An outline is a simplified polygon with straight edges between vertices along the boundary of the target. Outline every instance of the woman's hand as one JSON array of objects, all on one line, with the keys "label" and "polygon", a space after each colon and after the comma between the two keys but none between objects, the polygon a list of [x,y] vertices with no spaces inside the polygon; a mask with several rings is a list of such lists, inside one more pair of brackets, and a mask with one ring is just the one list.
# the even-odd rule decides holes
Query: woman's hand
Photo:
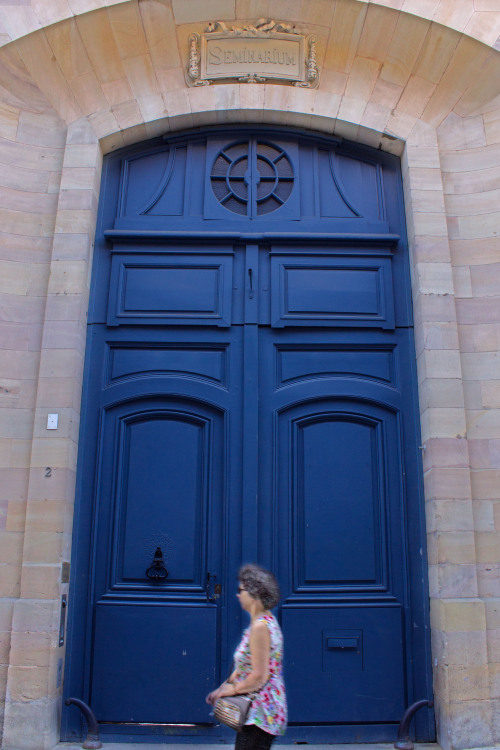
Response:
[{"label": "woman's hand", "polygon": [[[238,676],[238,671],[234,670],[224,683],[223,683],[215,690],[210,692],[206,697],[206,702],[214,706],[219,698],[228,695],[233,695],[234,693],[233,682],[234,684]],[[229,692],[220,693],[222,690],[229,687]]]},{"label": "woman's hand", "polygon": [[229,683],[225,682],[227,683],[223,683],[219,689],[218,694],[218,698],[229,696],[232,696],[236,694],[235,690],[235,686],[233,683]]},{"label": "woman's hand", "polygon": [[218,699],[219,695],[218,696],[219,690],[221,688],[219,688],[215,690],[210,692],[206,697],[206,703],[210,704],[211,705],[215,705],[215,704]]},{"label": "woman's hand", "polygon": [[235,692],[233,684],[225,682],[218,688],[210,693],[206,697],[206,702],[214,706],[218,699],[222,697],[231,696],[235,694]]}]

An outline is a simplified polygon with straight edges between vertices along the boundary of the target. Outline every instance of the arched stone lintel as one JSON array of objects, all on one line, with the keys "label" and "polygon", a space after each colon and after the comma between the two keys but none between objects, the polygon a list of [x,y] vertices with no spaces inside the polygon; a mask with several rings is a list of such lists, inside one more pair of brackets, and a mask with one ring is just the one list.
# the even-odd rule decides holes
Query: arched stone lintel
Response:
[{"label": "arched stone lintel", "polygon": [[[99,139],[103,155],[124,147],[133,145],[147,139],[158,137],[188,129],[218,125],[240,125],[244,124],[277,125],[308,130],[316,133],[335,136],[401,156],[405,149],[405,140],[396,134],[378,131],[363,124],[330,118],[328,116],[304,111],[288,111],[283,119],[283,111],[275,109],[239,109],[226,109],[220,117],[220,110],[188,111],[135,126],[105,136]],[[435,132],[432,127],[429,132]]]}]

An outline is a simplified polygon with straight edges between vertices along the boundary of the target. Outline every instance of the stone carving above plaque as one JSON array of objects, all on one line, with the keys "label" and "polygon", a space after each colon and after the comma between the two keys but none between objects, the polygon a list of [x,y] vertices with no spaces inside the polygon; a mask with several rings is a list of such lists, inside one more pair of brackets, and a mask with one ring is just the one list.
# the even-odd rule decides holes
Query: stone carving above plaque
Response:
[{"label": "stone carving above plaque", "polygon": [[229,29],[223,21],[210,22],[203,34],[193,33],[189,38],[189,61],[187,69],[187,78],[190,85],[195,86],[207,85],[218,82],[236,81],[252,83],[261,83],[267,81],[277,81],[308,88],[315,87],[318,83],[318,70],[316,60],[316,38],[313,34],[307,37],[297,32],[292,24],[261,18],[255,25],[233,26]]}]

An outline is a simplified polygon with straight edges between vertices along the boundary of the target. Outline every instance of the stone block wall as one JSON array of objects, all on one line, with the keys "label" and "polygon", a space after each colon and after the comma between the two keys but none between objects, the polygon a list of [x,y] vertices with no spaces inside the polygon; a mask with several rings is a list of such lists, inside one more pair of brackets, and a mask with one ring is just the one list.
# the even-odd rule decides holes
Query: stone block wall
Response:
[{"label": "stone block wall", "polygon": [[[500,176],[500,106],[494,102],[480,114],[467,118],[460,118],[453,114],[448,116],[438,131],[439,136],[453,275],[454,279],[468,449],[467,458],[470,475],[472,536],[469,541],[471,558],[475,569],[475,587],[483,609],[477,611],[480,627],[468,633],[463,642],[470,666],[475,666],[474,690],[469,697],[479,700],[481,695],[488,695],[492,726],[492,742],[499,742],[500,706],[499,676],[500,670],[500,405],[500,246],[499,229],[500,209],[495,196],[499,196]],[[478,707],[471,704],[471,712],[477,712]],[[484,660],[488,668],[479,669]]]},{"label": "stone block wall", "polygon": [[[25,534],[29,488],[33,482],[32,469],[33,439],[45,310],[60,180],[66,137],[66,126],[41,97],[29,106],[22,102],[23,90],[19,91],[0,106],[0,348],[0,717],[0,735],[3,722],[8,670],[14,656],[15,662],[23,665],[17,673],[11,691],[19,690],[22,670],[30,675],[28,696],[40,670],[48,668],[49,658],[46,648],[51,634],[44,633],[41,640],[35,632],[23,644],[12,633],[15,606],[22,594],[21,572],[23,559],[33,560],[43,554],[43,547],[33,551]],[[19,75],[27,75],[15,55],[8,55],[0,69],[1,86],[15,70]],[[43,587],[46,582],[38,567],[33,569],[34,580]],[[20,661],[15,655],[21,648],[24,652]],[[35,623],[30,623],[30,631],[36,629]]]},{"label": "stone block wall", "polygon": [[[7,678],[8,693],[4,716],[4,744],[8,747],[53,747],[58,741],[64,648],[59,646],[59,630],[62,594],[68,594],[68,582],[63,573],[63,563],[70,561],[84,355],[86,336],[86,316],[102,157],[99,144],[86,121],[79,121],[64,129],[65,141],[57,202],[52,227],[52,249],[47,271],[44,295],[42,332],[32,410],[33,420],[23,524],[23,551],[17,562],[18,597],[12,604],[11,642]],[[59,415],[58,431],[47,431],[47,414],[55,411]]]},{"label": "stone block wall", "polygon": [[[3,749],[51,749],[58,739],[61,691],[60,668],[65,649],[58,647],[60,596],[69,591],[60,574],[70,555],[87,304],[102,154],[168,131],[212,123],[262,122],[311,128],[389,150],[401,156],[410,247],[424,469],[435,696],[439,741],[447,749],[500,744],[500,215],[500,54],[495,47],[500,36],[500,8],[490,0],[308,0],[292,2],[245,0],[30,0],[0,4],[0,251],[0,724],[4,720]],[[189,89],[184,78],[189,33],[203,31],[208,20],[224,20],[230,25],[265,15],[289,21],[318,36],[319,88],[310,90],[271,84],[234,84]],[[47,413],[59,413],[59,430],[46,431]]]}]

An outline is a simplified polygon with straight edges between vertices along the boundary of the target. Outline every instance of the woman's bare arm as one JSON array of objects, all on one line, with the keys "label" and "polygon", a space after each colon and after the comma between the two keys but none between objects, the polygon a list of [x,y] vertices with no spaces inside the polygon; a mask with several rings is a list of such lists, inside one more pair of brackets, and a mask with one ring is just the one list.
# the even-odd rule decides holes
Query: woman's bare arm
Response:
[{"label": "woman's bare arm", "polygon": [[251,662],[252,669],[249,675],[243,680],[236,683],[236,687],[237,693],[246,693],[261,688],[267,681],[269,677],[270,636],[267,624],[263,621],[258,621],[251,628],[249,644],[250,648]]},{"label": "woman's bare arm", "polygon": [[265,622],[259,621],[253,625],[251,629],[249,642],[252,668],[250,674],[243,680],[237,681],[238,674],[236,670],[231,674],[227,681],[220,686],[217,690],[211,692],[207,697],[207,702],[213,704],[220,698],[237,694],[243,694],[260,689],[267,681],[269,677],[270,639],[269,631]]}]

